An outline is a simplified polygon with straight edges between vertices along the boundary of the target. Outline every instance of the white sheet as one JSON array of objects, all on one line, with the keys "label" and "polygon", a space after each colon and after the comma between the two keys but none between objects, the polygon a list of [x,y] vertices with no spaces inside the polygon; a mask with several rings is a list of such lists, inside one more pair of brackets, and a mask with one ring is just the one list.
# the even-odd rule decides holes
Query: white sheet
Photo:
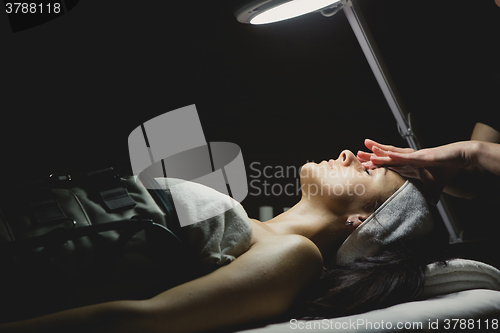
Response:
[{"label": "white sheet", "polygon": [[475,289],[450,294],[422,301],[408,302],[380,310],[376,310],[361,314],[328,320],[304,321],[294,321],[269,325],[262,328],[240,331],[247,333],[277,333],[308,332],[312,333],[327,332],[399,332],[404,330],[405,325],[412,329],[427,332],[436,332],[439,326],[440,331],[461,330],[466,330],[470,332],[491,330],[500,332],[500,292],[491,290]]}]

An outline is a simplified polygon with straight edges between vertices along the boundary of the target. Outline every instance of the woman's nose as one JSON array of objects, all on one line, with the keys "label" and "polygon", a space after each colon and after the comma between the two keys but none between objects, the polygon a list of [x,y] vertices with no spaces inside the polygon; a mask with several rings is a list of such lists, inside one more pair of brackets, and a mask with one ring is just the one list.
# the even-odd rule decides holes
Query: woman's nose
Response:
[{"label": "woman's nose", "polygon": [[354,163],[359,163],[358,159],[356,157],[352,152],[348,150],[343,150],[339,156],[339,160],[344,166],[348,166]]}]

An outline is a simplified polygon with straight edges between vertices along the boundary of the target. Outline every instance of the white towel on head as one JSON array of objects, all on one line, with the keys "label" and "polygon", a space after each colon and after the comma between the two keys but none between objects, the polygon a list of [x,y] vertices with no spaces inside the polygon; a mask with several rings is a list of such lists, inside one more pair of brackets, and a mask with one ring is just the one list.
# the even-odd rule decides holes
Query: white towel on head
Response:
[{"label": "white towel on head", "polygon": [[252,231],[247,213],[239,202],[224,194],[204,185],[188,181],[170,178],[156,178],[161,187],[169,192],[175,203],[176,212],[186,221],[201,221],[190,223],[186,226],[189,244],[196,250],[202,263],[210,269],[227,264],[246,251],[250,246]]},{"label": "white towel on head", "polygon": [[367,257],[375,255],[385,247],[393,244],[399,241],[404,241],[417,238],[427,234],[432,230],[433,226],[432,217],[426,200],[417,188],[410,181],[406,181],[403,185],[357,228],[353,231],[340,247],[337,253],[337,264],[345,264],[351,262],[359,258]]}]

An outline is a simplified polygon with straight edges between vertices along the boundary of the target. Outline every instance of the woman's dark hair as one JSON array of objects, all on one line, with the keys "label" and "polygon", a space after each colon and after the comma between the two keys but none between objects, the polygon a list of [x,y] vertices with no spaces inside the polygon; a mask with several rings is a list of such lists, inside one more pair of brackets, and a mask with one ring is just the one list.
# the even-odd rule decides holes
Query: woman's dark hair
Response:
[{"label": "woman's dark hair", "polygon": [[431,258],[419,249],[387,250],[375,256],[361,259],[345,265],[334,265],[324,268],[320,280],[304,294],[308,295],[301,304],[300,316],[305,319],[313,319],[330,318],[355,314],[386,307],[416,299],[420,294],[423,288],[425,280],[425,270],[428,263],[436,261],[437,258]]}]

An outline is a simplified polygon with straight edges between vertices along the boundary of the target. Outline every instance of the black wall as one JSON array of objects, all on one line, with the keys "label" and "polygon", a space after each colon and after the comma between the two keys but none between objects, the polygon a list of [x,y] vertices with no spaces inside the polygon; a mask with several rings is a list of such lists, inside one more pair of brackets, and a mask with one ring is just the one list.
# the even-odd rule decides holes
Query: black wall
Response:
[{"label": "black wall", "polygon": [[[66,14],[45,24],[15,33],[11,32],[6,14],[0,14],[2,85],[0,104],[2,116],[1,146],[2,174],[6,181],[68,170],[82,170],[112,165],[125,172],[129,170],[127,139],[129,133],[142,123],[160,114],[196,103],[207,141],[230,141],[241,146],[250,181],[267,165],[274,177],[267,180],[270,185],[295,183],[293,171],[306,162],[334,158],[344,149],[363,150],[363,139],[368,138],[400,146],[407,145],[397,132],[396,124],[343,13],[328,18],[315,14],[269,26],[251,26],[238,23],[232,14],[233,0],[181,2],[175,4],[165,1],[81,1]],[[427,147],[468,139],[475,123],[483,112],[491,114],[499,111],[498,93],[500,66],[500,9],[490,0],[434,2],[428,9],[416,2],[393,0],[360,0],[360,5],[407,108],[417,118],[422,145]],[[273,205],[277,211],[296,202],[298,195],[251,195],[258,191],[254,187],[243,203],[252,217],[257,217],[259,205]],[[467,220],[477,216],[477,210],[458,201],[459,218]],[[252,184],[264,191],[262,177]]]}]

